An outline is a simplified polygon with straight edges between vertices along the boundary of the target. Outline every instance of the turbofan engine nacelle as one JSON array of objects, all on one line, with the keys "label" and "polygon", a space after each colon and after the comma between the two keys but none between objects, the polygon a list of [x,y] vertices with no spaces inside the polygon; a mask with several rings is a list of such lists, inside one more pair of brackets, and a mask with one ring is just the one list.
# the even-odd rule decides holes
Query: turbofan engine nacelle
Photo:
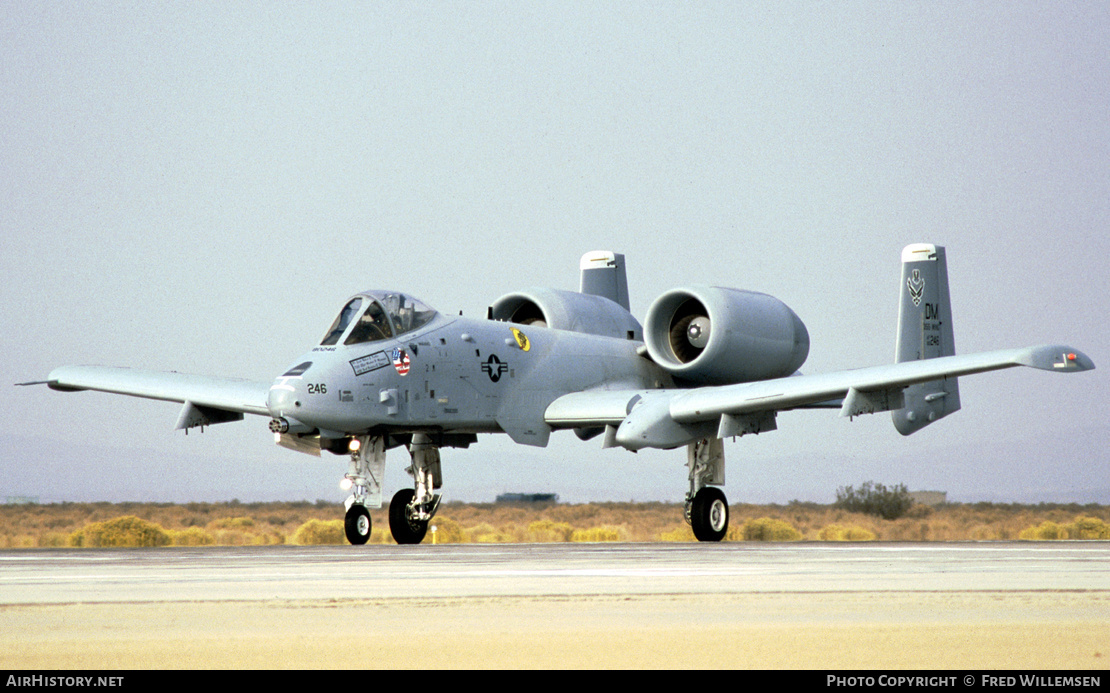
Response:
[{"label": "turbofan engine nacelle", "polygon": [[795,313],[781,301],[766,294],[722,287],[695,286],[674,289],[660,296],[648,310],[645,327],[646,346],[653,360],[677,379],[698,384],[721,384],[745,382],[788,376],[796,372],[808,357],[809,337],[805,326]]},{"label": "turbofan engine nacelle", "polygon": [[624,339],[641,340],[643,330],[639,323],[626,309],[609,299],[599,296],[555,289],[533,288],[508,294],[497,299],[490,308],[489,317],[496,320]]}]

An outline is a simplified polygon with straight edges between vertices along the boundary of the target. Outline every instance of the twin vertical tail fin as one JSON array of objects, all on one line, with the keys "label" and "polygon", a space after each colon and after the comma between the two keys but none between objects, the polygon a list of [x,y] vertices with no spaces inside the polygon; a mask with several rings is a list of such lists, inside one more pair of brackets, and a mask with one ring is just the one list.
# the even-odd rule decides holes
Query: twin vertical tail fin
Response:
[{"label": "twin vertical tail fin", "polygon": [[[913,244],[902,250],[902,276],[900,286],[900,301],[896,350],[896,361],[901,362],[955,355],[945,248],[930,244]],[[937,420],[960,409],[960,402],[957,378],[950,377],[906,387],[904,391],[904,407],[892,412],[893,424],[902,435],[909,435]]]},{"label": "twin vertical tail fin", "polygon": [[608,251],[593,251],[583,255],[580,261],[581,280],[580,285],[580,293],[600,296],[610,299],[626,310],[630,310],[624,255]]}]

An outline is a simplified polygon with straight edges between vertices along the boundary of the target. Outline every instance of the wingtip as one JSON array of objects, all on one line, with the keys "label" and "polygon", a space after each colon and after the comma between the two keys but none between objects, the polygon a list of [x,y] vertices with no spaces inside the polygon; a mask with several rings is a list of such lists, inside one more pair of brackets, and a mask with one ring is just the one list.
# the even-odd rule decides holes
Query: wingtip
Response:
[{"label": "wingtip", "polygon": [[1036,347],[1031,347],[1023,351],[1017,361],[1023,365],[1043,370],[1058,372],[1078,372],[1094,370],[1095,365],[1092,359],[1080,350],[1066,345],[1045,345]]}]

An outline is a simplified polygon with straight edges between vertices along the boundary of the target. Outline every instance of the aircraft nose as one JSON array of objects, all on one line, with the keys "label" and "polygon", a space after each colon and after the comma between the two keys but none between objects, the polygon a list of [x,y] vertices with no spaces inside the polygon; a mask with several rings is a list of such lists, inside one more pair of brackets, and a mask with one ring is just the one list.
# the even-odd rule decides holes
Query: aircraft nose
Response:
[{"label": "aircraft nose", "polygon": [[299,394],[294,384],[290,383],[289,379],[281,378],[276,381],[269,391],[267,399],[267,406],[271,415],[276,418],[282,417],[294,413],[301,405]]}]

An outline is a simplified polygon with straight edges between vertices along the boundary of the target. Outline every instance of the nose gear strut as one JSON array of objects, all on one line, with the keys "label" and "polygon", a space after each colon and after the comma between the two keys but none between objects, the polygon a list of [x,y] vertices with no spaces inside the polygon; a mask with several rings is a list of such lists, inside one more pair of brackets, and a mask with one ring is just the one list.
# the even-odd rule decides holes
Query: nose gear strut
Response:
[{"label": "nose gear strut", "polygon": [[344,479],[344,485],[349,483],[353,489],[352,494],[346,499],[345,530],[346,537],[351,544],[364,544],[369,540],[371,533],[371,521],[368,508],[380,508],[382,503],[382,483],[386,456],[384,438],[380,436],[360,436],[352,441],[349,470]]}]

